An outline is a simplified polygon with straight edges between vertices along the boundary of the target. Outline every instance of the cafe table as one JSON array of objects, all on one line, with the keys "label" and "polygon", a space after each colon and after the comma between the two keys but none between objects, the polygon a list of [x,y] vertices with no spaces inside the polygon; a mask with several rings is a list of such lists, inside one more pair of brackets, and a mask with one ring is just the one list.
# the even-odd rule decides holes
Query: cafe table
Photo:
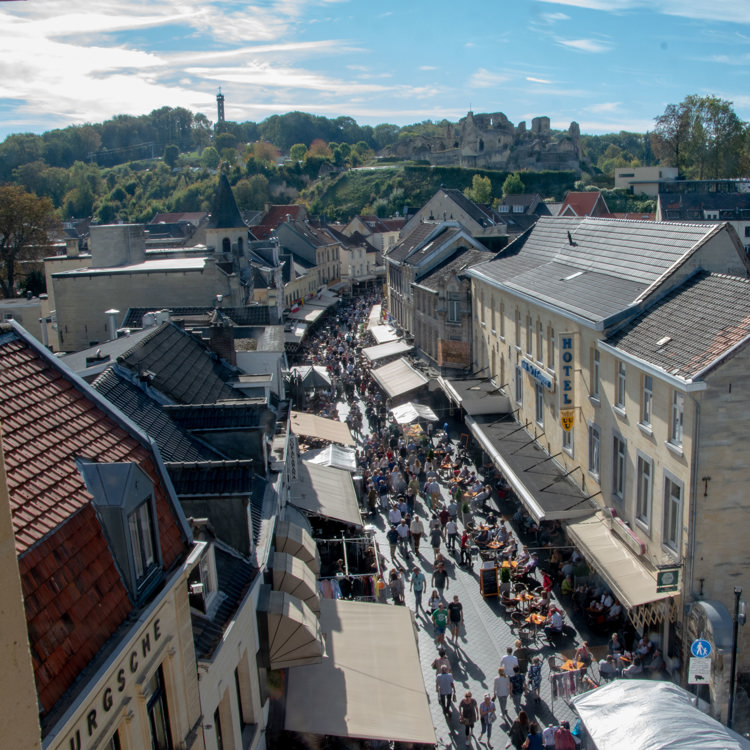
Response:
[{"label": "cafe table", "polygon": [[584,662],[574,661],[572,659],[568,659],[561,665],[560,669],[563,671],[576,671],[581,670],[585,668]]}]

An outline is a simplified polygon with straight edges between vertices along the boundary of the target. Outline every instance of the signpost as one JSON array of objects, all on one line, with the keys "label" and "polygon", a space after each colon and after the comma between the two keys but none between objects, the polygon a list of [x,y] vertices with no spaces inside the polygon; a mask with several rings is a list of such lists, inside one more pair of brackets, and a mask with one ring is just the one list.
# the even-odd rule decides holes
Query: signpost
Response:
[{"label": "signpost", "polygon": [[710,656],[712,651],[712,647],[710,642],[704,639],[695,639],[691,645],[691,653],[693,657],[700,658],[705,658]]},{"label": "signpost", "polygon": [[709,684],[711,671],[711,659],[702,657],[690,657],[689,661],[688,684],[696,685]]}]

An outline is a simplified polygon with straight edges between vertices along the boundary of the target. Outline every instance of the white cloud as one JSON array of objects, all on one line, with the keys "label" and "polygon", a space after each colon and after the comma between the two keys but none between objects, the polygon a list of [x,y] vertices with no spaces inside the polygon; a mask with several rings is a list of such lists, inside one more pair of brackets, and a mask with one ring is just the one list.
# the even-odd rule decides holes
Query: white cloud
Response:
[{"label": "white cloud", "polygon": [[563,46],[585,52],[596,53],[601,53],[606,52],[612,49],[611,45],[591,39],[578,39],[576,40],[559,40],[558,43]]},{"label": "white cloud", "polygon": [[484,88],[493,87],[506,82],[510,79],[506,74],[488,71],[486,68],[479,68],[469,79],[468,85],[473,88]]},{"label": "white cloud", "polygon": [[537,19],[540,20],[548,25],[563,21],[570,20],[570,16],[560,12],[555,13],[542,13],[536,16]]},{"label": "white cloud", "polygon": [[418,69],[422,71],[431,71],[438,70],[436,66],[427,65],[423,65],[418,67]]},{"label": "white cloud", "polygon": [[714,21],[721,21],[739,24],[750,24],[750,4],[733,0],[713,0],[709,2],[702,0],[542,0],[547,3],[600,11],[615,12],[633,11],[637,10],[666,15],[683,17],[692,19]]},{"label": "white cloud", "polygon": [[595,113],[609,113],[618,111],[621,105],[621,102],[603,102],[586,107],[586,110]]},{"label": "white cloud", "polygon": [[530,76],[526,76],[526,80],[533,83],[544,84],[548,84],[546,85],[552,84],[552,80],[543,79],[535,77]]}]

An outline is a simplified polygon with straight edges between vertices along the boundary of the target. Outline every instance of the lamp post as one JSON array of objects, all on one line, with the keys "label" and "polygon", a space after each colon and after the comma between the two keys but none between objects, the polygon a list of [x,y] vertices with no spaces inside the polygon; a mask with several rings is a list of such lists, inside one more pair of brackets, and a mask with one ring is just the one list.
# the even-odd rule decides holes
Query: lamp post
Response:
[{"label": "lamp post", "polygon": [[742,593],[742,587],[734,587],[735,601],[735,609],[733,621],[732,656],[731,660],[730,681],[727,721],[727,726],[732,729],[736,674],[738,628],[739,624],[745,624],[746,617],[745,612],[745,602],[741,602],[740,598]]}]

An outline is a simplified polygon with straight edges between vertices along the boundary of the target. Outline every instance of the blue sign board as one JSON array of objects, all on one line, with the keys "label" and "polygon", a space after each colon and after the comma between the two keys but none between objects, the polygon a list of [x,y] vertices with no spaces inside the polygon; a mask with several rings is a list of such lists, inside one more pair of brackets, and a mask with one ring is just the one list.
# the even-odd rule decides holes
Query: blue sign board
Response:
[{"label": "blue sign board", "polygon": [[554,381],[545,371],[523,357],[521,360],[521,368],[530,374],[533,379],[550,391],[554,391]]},{"label": "blue sign board", "polygon": [[695,657],[699,657],[704,658],[710,656],[712,649],[711,643],[704,639],[695,639],[691,645],[691,654]]}]

